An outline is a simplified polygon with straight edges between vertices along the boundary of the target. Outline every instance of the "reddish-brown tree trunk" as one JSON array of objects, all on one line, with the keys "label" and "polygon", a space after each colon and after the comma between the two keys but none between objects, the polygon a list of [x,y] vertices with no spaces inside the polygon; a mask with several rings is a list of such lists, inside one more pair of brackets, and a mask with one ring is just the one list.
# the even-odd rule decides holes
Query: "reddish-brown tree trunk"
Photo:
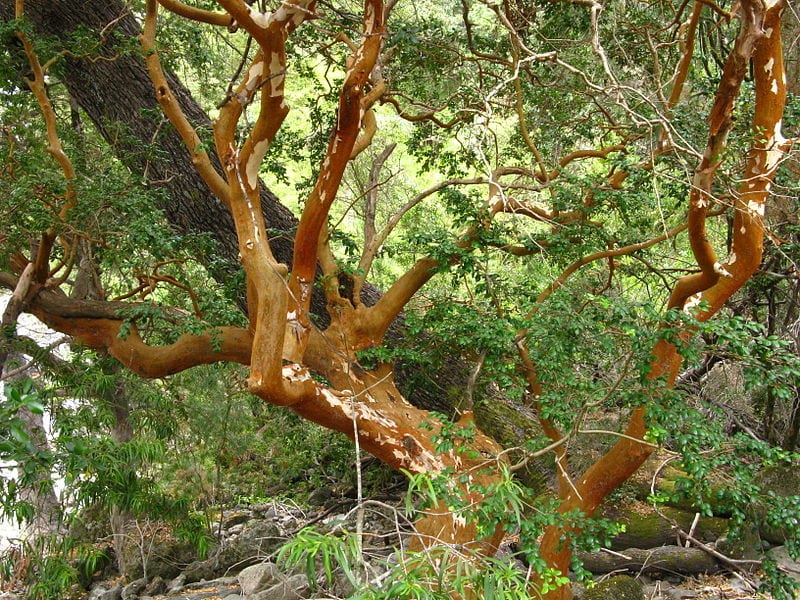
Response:
[{"label": "reddish-brown tree trunk", "polygon": [[[741,30],[727,63],[710,118],[709,141],[690,200],[689,223],[690,240],[701,272],[678,280],[668,307],[689,311],[701,321],[715,315],[724,304],[753,274],[761,261],[764,230],[763,218],[765,204],[778,163],[787,147],[780,130],[786,96],[780,29],[782,6],[780,1],[761,4],[751,1],[741,3]],[[724,265],[719,264],[705,235],[704,219],[711,199],[710,188],[717,160],[725,146],[725,136],[730,125],[733,107],[751,58],[755,75],[756,93],[753,127],[754,140],[744,171],[746,176],[735,201],[734,234],[730,256]],[[623,437],[565,491],[559,511],[564,514],[576,509],[591,516],[606,496],[632,475],[652,452],[653,447],[643,441],[647,430],[645,405],[634,409]],[[673,344],[661,340],[654,349],[650,377],[655,395],[661,386],[672,387],[682,360]],[[568,571],[572,553],[569,546],[570,526],[549,527],[541,541],[540,550],[548,565],[564,573]],[[546,600],[570,600],[572,595],[568,585],[545,594]],[[706,302],[707,308],[701,312],[694,309]],[[685,335],[691,335],[691,328],[686,328]]]}]

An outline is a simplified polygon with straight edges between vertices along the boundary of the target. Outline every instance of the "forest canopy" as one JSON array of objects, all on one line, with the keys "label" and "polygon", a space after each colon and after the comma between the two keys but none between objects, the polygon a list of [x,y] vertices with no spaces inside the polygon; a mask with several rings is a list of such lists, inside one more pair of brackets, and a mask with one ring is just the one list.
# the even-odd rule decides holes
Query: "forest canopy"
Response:
[{"label": "forest canopy", "polygon": [[[8,292],[0,337],[0,362],[4,384],[2,456],[25,476],[2,487],[7,513],[38,519],[29,496],[52,496],[52,473],[68,479],[77,505],[106,501],[117,516],[147,509],[177,514],[186,507],[146,467],[167,444],[202,447],[202,418],[237,425],[242,442],[227,449],[231,474],[258,443],[291,444],[289,431],[265,423],[288,413],[342,434],[428,493],[428,506],[417,513],[411,550],[456,549],[476,564],[492,556],[505,535],[516,532],[531,564],[525,589],[549,599],[570,599],[569,572],[575,550],[602,543],[587,518],[654,453],[668,452],[686,473],[684,493],[710,515],[712,495],[742,522],[760,500],[751,478],[766,465],[797,464],[800,321],[797,272],[799,173],[794,137],[798,120],[798,18],[781,0],[726,2],[468,1],[279,2],[3,0],[0,129],[0,286]],[[721,363],[741,374],[742,386],[729,379],[705,398],[697,386]],[[17,327],[27,313],[58,334],[57,342],[35,339]],[[129,467],[103,472],[89,446]],[[54,424],[44,437],[35,417],[47,412]],[[317,461],[334,460],[321,442]]]}]

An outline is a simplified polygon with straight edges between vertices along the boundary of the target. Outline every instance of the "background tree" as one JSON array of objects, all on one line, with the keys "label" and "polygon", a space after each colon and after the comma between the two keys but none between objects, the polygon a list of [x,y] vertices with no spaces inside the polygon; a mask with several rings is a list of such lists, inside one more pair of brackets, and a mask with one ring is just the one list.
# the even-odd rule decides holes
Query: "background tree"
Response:
[{"label": "background tree", "polygon": [[[44,73],[57,70],[65,53],[29,34],[22,2],[11,26],[31,71],[25,79],[43,114],[48,149],[62,172],[45,182],[23,162],[15,132],[6,132],[8,202],[37,196],[31,211],[19,211],[3,238],[6,259],[0,283],[13,291],[14,305],[88,346],[101,349],[144,378],[163,378],[202,364],[231,361],[248,367],[247,389],[257,397],[357,439],[361,446],[394,468],[444,481],[436,504],[418,522],[418,548],[443,543],[491,554],[507,524],[497,520],[506,459],[501,447],[474,427],[468,405],[455,427],[406,402],[394,382],[382,341],[390,325],[408,305],[422,308],[422,324],[436,323],[450,347],[476,362],[469,387],[501,382],[538,416],[546,440],[520,440],[535,455],[545,446],[556,454],[559,518],[541,521],[524,533],[531,544],[545,524],[536,588],[553,598],[569,597],[568,586],[554,587],[553,573],[567,571],[575,541],[602,500],[637,469],[652,451],[669,405],[673,385],[692,334],[745,284],[761,262],[765,210],[774,179],[790,145],[780,132],[786,97],[780,29],[782,3],[742,3],[734,14],[702,2],[661,11],[646,5],[620,15],[595,3],[535,6],[463,4],[434,17],[408,7],[369,0],[363,6],[323,7],[311,1],[256,8],[238,0],[219,1],[219,13],[173,1],[147,1],[144,8],[141,44],[156,98],[189,152],[191,164],[232,217],[245,278],[248,323],[238,323],[213,292],[199,292],[181,280],[204,264],[186,241],[141,251],[151,227],[163,224],[157,212],[130,210],[119,242],[148,264],[146,272],[118,263],[104,299],[75,298],[80,240],[92,241],[103,263],[127,256],[107,240],[114,228],[98,218],[97,206],[121,207],[98,186],[87,187],[63,147]],[[187,47],[159,39],[159,6],[173,13],[166,34],[180,32],[187,19],[209,26],[213,39],[229,30],[242,58],[217,108],[210,136],[197,127],[161,62]],[[291,259],[273,253],[259,180],[263,167],[296,185],[299,216]],[[610,402],[633,410],[597,459],[570,465],[568,450],[579,436],[597,434],[583,425],[588,410]],[[421,188],[399,207],[381,206],[384,167],[395,142],[408,154],[404,177]],[[377,139],[386,144],[371,157],[360,227],[353,227],[350,208],[363,201],[341,187],[349,164],[362,160]],[[373,305],[361,298],[368,275],[381,269],[381,255],[402,253],[401,272]],[[318,269],[329,322],[315,323],[309,310]],[[404,241],[388,241],[404,215],[411,219]],[[308,118],[290,119],[289,97],[295,95]],[[689,250],[674,250],[668,245],[686,230]],[[436,277],[444,282],[425,299],[422,288]],[[697,41],[706,45],[700,66],[694,58]],[[158,303],[127,301],[138,293]],[[426,75],[452,67],[433,82]],[[666,314],[646,310],[665,302]],[[220,163],[206,150],[213,141]],[[13,342],[13,318],[4,330]]]}]

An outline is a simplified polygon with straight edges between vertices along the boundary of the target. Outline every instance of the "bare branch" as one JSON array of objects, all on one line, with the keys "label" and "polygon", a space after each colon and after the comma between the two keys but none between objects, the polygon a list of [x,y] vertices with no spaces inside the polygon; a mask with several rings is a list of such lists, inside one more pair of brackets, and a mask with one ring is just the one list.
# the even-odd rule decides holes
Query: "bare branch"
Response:
[{"label": "bare branch", "polygon": [[229,190],[223,179],[215,170],[207,153],[203,148],[200,138],[179,105],[171,91],[165,74],[161,66],[156,45],[156,32],[157,4],[156,0],[147,0],[143,34],[140,39],[149,73],[154,85],[157,100],[172,124],[178,132],[192,157],[192,163],[214,194],[226,205],[230,205],[230,195]]},{"label": "bare branch", "polygon": [[[32,44],[24,31],[17,31],[16,36],[22,44],[34,77],[24,79],[37,100],[45,122],[48,142],[47,150],[54,158],[62,171],[66,185],[65,199],[57,214],[57,218],[63,222],[77,203],[77,192],[75,186],[76,174],[73,164],[63,149],[57,129],[56,114],[48,97],[45,82],[46,69],[55,59],[51,60],[46,66],[42,66]],[[58,232],[51,226],[42,234],[36,255],[33,260],[34,266],[33,278],[43,284],[48,275],[50,258],[53,246]],[[16,3],[16,15],[18,19],[24,17],[24,2],[21,0]]]}]

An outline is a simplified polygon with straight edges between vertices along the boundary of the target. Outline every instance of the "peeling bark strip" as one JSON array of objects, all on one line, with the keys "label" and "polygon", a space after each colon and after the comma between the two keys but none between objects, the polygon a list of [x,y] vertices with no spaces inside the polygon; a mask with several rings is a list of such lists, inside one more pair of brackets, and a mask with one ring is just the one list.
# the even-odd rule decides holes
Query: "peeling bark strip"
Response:
[{"label": "peeling bark strip", "polygon": [[290,289],[299,314],[307,314],[310,300],[308,287],[313,280],[317,262],[318,242],[333,202],[336,197],[345,169],[351,158],[362,123],[364,111],[365,87],[378,59],[385,31],[384,20],[384,6],[382,0],[366,0],[364,5],[363,40],[348,61],[348,68],[339,99],[337,122],[328,144],[326,155],[321,165],[315,185],[305,205],[295,239],[295,251]]},{"label": "peeling bark strip", "polygon": [[[702,273],[681,278],[673,290],[669,307],[690,310],[704,300],[709,307],[701,312],[693,311],[697,319],[708,320],[752,276],[761,261],[764,229],[763,220],[764,208],[779,160],[789,145],[780,132],[786,96],[780,29],[783,4],[781,0],[762,3],[752,0],[741,2],[741,29],[733,50],[727,60],[710,118],[709,144],[700,167],[702,189],[692,189],[688,216],[691,245]],[[740,69],[752,59],[756,90],[753,123],[753,139],[742,183],[734,204],[734,233],[730,256],[725,265],[718,265],[705,234],[704,220],[711,183],[730,123],[730,115],[744,75]],[[583,474],[565,496],[559,508],[563,514],[576,509],[591,516],[604,498],[635,472],[652,452],[651,446],[643,442],[647,429],[645,418],[646,407],[637,407],[632,412],[625,434],[611,449]],[[654,348],[650,379],[657,387],[662,379],[667,386],[673,386],[682,360],[674,345],[662,340]],[[564,573],[568,570],[572,554],[567,543],[568,531],[552,526],[546,532],[540,544],[541,553],[549,565]],[[548,600],[570,600],[573,594],[567,586],[545,595]]]}]

